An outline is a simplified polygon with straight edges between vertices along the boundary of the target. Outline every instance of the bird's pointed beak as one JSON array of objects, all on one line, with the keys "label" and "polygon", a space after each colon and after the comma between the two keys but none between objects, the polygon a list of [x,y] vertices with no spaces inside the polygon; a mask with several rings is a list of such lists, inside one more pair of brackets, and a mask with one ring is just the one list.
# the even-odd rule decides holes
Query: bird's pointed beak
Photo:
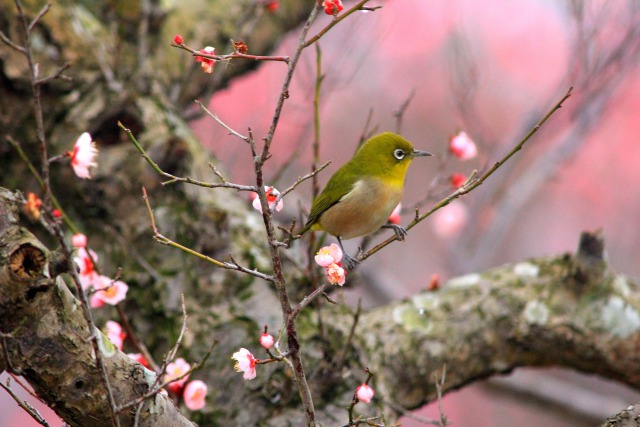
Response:
[{"label": "bird's pointed beak", "polygon": [[412,153],[412,157],[430,156],[434,156],[432,154],[426,151],[418,150],[414,150]]}]

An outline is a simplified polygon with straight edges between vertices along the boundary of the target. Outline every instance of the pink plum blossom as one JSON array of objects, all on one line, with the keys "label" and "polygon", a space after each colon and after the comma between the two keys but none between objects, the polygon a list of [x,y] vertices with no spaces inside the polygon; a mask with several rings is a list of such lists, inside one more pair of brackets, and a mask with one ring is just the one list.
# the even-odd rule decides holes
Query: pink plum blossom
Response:
[{"label": "pink plum blossom", "polygon": [[341,0],[324,0],[322,4],[323,8],[324,6],[325,13],[329,15],[333,15],[338,13],[343,10],[343,6]]},{"label": "pink plum blossom", "polygon": [[254,379],[256,376],[256,370],[255,368],[257,360],[250,351],[242,347],[238,352],[236,352],[232,355],[232,359],[236,361],[234,368],[237,372],[244,372],[243,378],[246,380]]},{"label": "pink plum blossom", "polygon": [[[213,59],[197,56],[196,61],[201,63],[202,70],[206,73],[211,74],[213,70],[215,62]],[[200,53],[210,55],[215,55],[215,48],[211,47],[212,46],[208,46],[198,52]]]},{"label": "pink plum blossom", "polygon": [[356,395],[359,400],[360,401],[364,403],[370,403],[375,393],[373,389],[365,383],[363,383],[363,384],[356,388]]},{"label": "pink plum blossom", "polygon": [[400,202],[389,216],[388,221],[389,223],[398,225],[399,224],[401,219],[400,215],[402,206]]},{"label": "pink plum blossom", "polygon": [[203,381],[195,380],[188,383],[184,389],[183,394],[184,403],[187,408],[193,411],[202,409],[205,405],[205,398],[207,394],[208,390],[206,385]]},{"label": "pink plum blossom", "polygon": [[87,236],[81,233],[78,233],[73,235],[71,241],[72,241],[72,245],[77,248],[82,248],[86,247],[87,241]]},{"label": "pink plum blossom", "polygon": [[274,337],[266,332],[263,332],[260,338],[260,343],[264,348],[268,350],[269,349],[273,346],[274,342]]},{"label": "pink plum blossom", "polygon": [[477,148],[474,142],[464,131],[460,131],[457,135],[451,137],[449,144],[449,149],[454,155],[462,160],[468,160],[474,158],[477,154]]},{"label": "pink plum blossom", "polygon": [[113,280],[108,277],[100,275],[94,280],[93,284],[95,292],[93,296],[98,300],[111,305],[116,305],[125,299],[128,289],[128,285],[121,281]]},{"label": "pink plum blossom", "polygon": [[69,153],[71,160],[71,165],[75,173],[79,178],[86,179],[91,179],[91,174],[88,168],[97,166],[95,159],[99,150],[96,148],[95,143],[88,132],[85,132],[76,140],[73,151]]},{"label": "pink plum blossom", "polygon": [[469,214],[465,205],[458,201],[449,205],[435,213],[431,223],[434,229],[436,235],[442,238],[452,238],[458,235],[463,229],[467,223]]},{"label": "pink plum blossom", "polygon": [[330,284],[336,284],[340,286],[344,285],[346,278],[346,274],[345,270],[341,267],[339,263],[334,263],[329,266],[326,269],[327,280],[328,280]]},{"label": "pink plum blossom", "polygon": [[[166,368],[164,379],[165,382],[168,382],[180,377],[188,372],[191,368],[190,364],[186,362],[184,358],[178,358],[173,362],[168,364]],[[189,375],[186,376],[176,381],[171,382],[168,387],[171,391],[179,395],[185,383],[188,381]]]},{"label": "pink plum blossom", "polygon": [[150,366],[150,365],[146,358],[140,353],[127,353],[127,356],[141,364],[147,368],[151,367]]},{"label": "pink plum blossom", "polygon": [[[273,187],[266,186],[264,187],[266,194],[269,208],[272,210],[274,209],[275,200],[276,200],[280,193],[278,190]],[[262,207],[257,193],[252,193],[252,201],[253,199],[252,206],[258,211],[262,212]],[[275,211],[281,211],[283,208],[283,200],[281,199],[275,207]]]},{"label": "pink plum blossom", "polygon": [[94,262],[98,260],[97,254],[91,250],[87,251],[84,247],[78,248],[77,256],[73,258],[75,262],[79,267],[79,277],[83,289],[86,290],[95,283],[93,282],[99,277],[95,269]]},{"label": "pink plum blossom", "polygon": [[35,194],[30,192],[27,196],[27,201],[24,207],[26,213],[33,221],[38,221],[40,217],[40,208],[42,204],[42,200]]},{"label": "pink plum blossom", "polygon": [[316,263],[321,266],[326,268],[330,266],[335,263],[339,263],[342,259],[343,253],[340,247],[337,244],[333,243],[331,245],[323,247],[318,251],[314,258]]},{"label": "pink plum blossom", "polygon": [[184,40],[182,36],[178,34],[176,34],[173,39],[174,43],[178,45],[182,45],[184,42]]},{"label": "pink plum blossom", "polygon": [[122,328],[119,323],[110,320],[106,322],[106,335],[111,342],[120,350],[122,350],[124,338],[125,339],[127,335],[123,332]]},{"label": "pink plum blossom", "polygon": [[450,180],[451,184],[454,188],[458,188],[460,187],[466,182],[467,178],[464,174],[460,173],[455,173],[451,175]]}]

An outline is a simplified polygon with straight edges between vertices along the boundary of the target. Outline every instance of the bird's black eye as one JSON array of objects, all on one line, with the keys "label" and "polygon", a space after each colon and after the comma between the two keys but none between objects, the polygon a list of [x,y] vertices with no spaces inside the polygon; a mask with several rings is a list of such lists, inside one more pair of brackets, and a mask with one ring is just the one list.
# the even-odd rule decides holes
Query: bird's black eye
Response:
[{"label": "bird's black eye", "polygon": [[401,160],[405,157],[405,154],[403,150],[401,149],[397,149],[395,150],[394,150],[393,154],[396,159]]}]

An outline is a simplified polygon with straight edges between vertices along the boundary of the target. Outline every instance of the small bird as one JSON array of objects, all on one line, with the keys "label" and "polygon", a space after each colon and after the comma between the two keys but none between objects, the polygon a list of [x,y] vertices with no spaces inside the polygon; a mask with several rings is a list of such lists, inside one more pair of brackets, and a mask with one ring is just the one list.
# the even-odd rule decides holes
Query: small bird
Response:
[{"label": "small bird", "polygon": [[372,137],[363,144],[351,159],[336,171],[320,194],[314,201],[307,222],[298,234],[303,235],[310,229],[323,230],[336,237],[343,252],[347,269],[353,269],[358,262],[346,254],[341,239],[349,239],[370,234],[381,228],[392,228],[401,241],[407,233],[406,228],[393,224],[387,224],[389,216],[402,198],[406,173],[411,162],[416,157],[433,155],[425,151],[415,150],[410,142],[395,133],[385,132]]}]

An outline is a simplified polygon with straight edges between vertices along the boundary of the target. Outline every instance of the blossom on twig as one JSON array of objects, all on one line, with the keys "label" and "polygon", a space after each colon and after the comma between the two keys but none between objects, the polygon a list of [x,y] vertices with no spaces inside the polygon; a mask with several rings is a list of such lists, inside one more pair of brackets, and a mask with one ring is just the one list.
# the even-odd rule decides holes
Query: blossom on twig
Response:
[{"label": "blossom on twig", "polygon": [[[202,70],[206,73],[212,74],[213,70],[215,61],[213,59],[197,56],[196,61],[201,63]],[[212,46],[208,46],[198,52],[200,53],[210,55],[215,55],[215,48],[211,47]]]},{"label": "blossom on twig", "polygon": [[128,291],[128,285],[122,281],[109,279],[111,278],[101,275],[94,279],[92,284],[95,291],[91,298],[91,305],[94,309],[105,304],[116,305],[125,299]]},{"label": "blossom on twig", "polygon": [[114,321],[110,320],[106,322],[105,330],[106,328],[106,335],[109,340],[120,350],[122,350],[123,342],[126,337],[126,333],[124,333],[120,324]]},{"label": "blossom on twig", "polygon": [[[164,381],[168,382],[180,377],[188,372],[191,368],[190,364],[186,362],[184,358],[178,358],[174,362],[167,364],[165,372]],[[189,375],[186,376],[178,380],[171,382],[168,386],[169,389],[176,394],[180,394],[183,388],[185,383],[188,381]]]},{"label": "blossom on twig", "polygon": [[184,389],[182,396],[186,407],[192,411],[197,410],[204,408],[205,404],[205,399],[208,392],[208,388],[204,382],[200,380],[195,380],[188,383]]},{"label": "blossom on twig", "polygon": [[343,10],[343,6],[341,0],[324,0],[322,4],[324,8],[326,14],[331,15],[335,15],[339,13],[339,12]]},{"label": "blossom on twig", "polygon": [[256,376],[256,371],[255,367],[257,362],[257,360],[250,351],[242,347],[238,352],[236,352],[232,355],[232,359],[236,361],[234,368],[237,372],[244,372],[243,377],[246,380],[254,379]]},{"label": "blossom on twig", "polygon": [[33,221],[38,221],[40,217],[40,208],[42,204],[42,200],[35,194],[30,192],[27,196],[27,200],[24,207],[25,212]]},{"label": "blossom on twig", "polygon": [[[264,188],[265,190],[269,208],[273,210],[274,208],[275,201],[280,194],[280,192],[274,187],[265,186]],[[257,193],[253,192],[251,196],[253,201],[252,206],[258,211],[262,212],[261,204]],[[275,211],[281,211],[283,208],[283,200],[281,199],[275,206]]]},{"label": "blossom on twig", "polygon": [[389,223],[398,225],[400,223],[401,219],[400,215],[402,206],[400,202],[389,216],[388,221]]},{"label": "blossom on twig", "polygon": [[89,168],[98,166],[95,160],[98,153],[95,143],[88,132],[85,132],[76,140],[73,151],[69,152],[69,156],[71,157],[71,165],[75,173],[79,178],[86,179],[91,179],[91,174]]},{"label": "blossom on twig", "polygon": [[455,135],[450,138],[449,144],[449,148],[452,153],[457,157],[462,160],[468,160],[474,158],[477,154],[477,148],[474,142],[464,131],[460,131]]},{"label": "blossom on twig", "polygon": [[331,245],[323,247],[318,251],[314,258],[315,262],[319,265],[326,268],[335,263],[339,263],[342,259],[343,253],[340,247],[337,244],[333,243]]},{"label": "blossom on twig", "polygon": [[356,395],[359,400],[360,401],[364,403],[370,403],[375,393],[373,389],[365,383],[362,383],[356,390]]},{"label": "blossom on twig", "polygon": [[260,340],[259,340],[261,345],[267,350],[271,348],[275,342],[274,337],[266,332],[265,332],[261,334]]}]

